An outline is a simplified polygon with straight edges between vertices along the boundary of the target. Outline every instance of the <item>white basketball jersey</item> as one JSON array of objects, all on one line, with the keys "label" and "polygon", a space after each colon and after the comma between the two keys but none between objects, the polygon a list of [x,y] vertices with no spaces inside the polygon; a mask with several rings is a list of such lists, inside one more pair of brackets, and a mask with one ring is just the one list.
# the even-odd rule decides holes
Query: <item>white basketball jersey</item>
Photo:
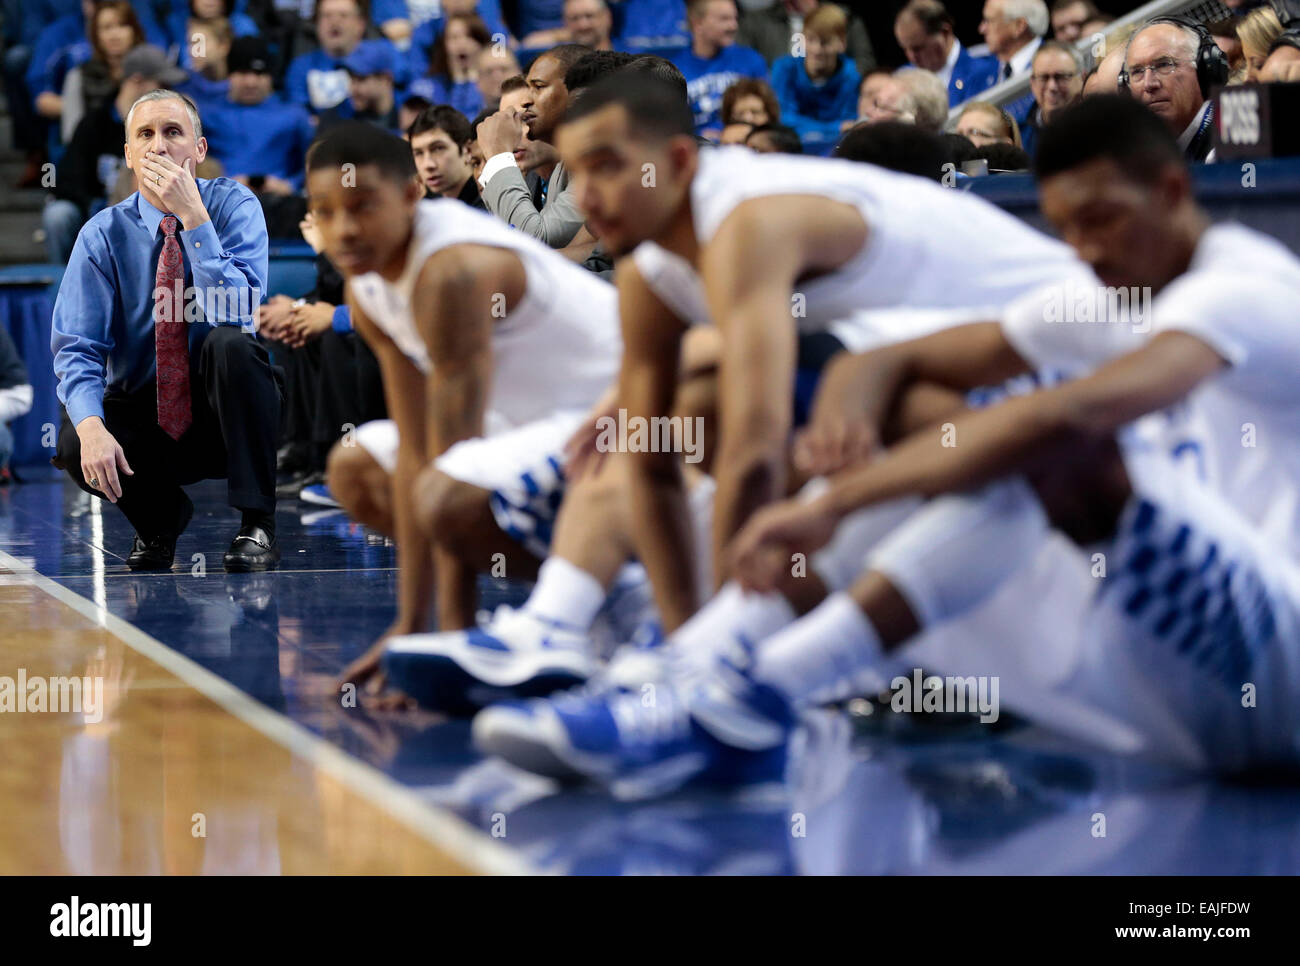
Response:
[{"label": "white basketball jersey", "polygon": [[411,306],[415,283],[426,261],[439,250],[458,244],[486,245],[511,250],[522,260],[527,278],[523,297],[512,310],[495,322],[492,336],[493,374],[488,404],[488,433],[519,426],[559,411],[587,409],[615,379],[622,350],[615,289],[610,284],[500,220],[453,199],[422,200],[417,207],[411,244],[402,277],[391,283],[372,271],[351,280],[352,294],[363,311],[424,374],[432,371],[425,345],[415,326]]},{"label": "white basketball jersey", "polygon": [[1177,405],[1141,420],[1120,437],[1126,449],[1157,446],[1184,465],[1300,561],[1300,334],[1296,308],[1300,303],[1300,260],[1276,239],[1236,224],[1219,224],[1204,231],[1187,271],[1168,285],[1135,317],[1136,296],[1120,304],[1116,318],[1098,318],[1090,324],[1060,320],[1044,313],[1041,301],[1052,296],[1050,288],[1030,295],[1010,306],[1003,319],[1004,333],[1025,359],[1040,367],[1063,367],[1072,361],[1089,370],[1137,348],[1164,331],[1182,331],[1197,336],[1228,362],[1222,373],[1202,383]]},{"label": "white basketball jersey", "polygon": [[[802,312],[793,312],[801,331],[814,332],[875,309],[974,309],[988,312],[1067,274],[1085,271],[1070,249],[980,198],[922,179],[859,162],[787,155],[761,155],[740,147],[702,149],[691,189],[692,211],[699,243],[705,246],[736,207],[751,198],[781,195],[816,195],[855,206],[865,219],[869,236],[861,250],[835,271],[799,283]],[[688,324],[708,321],[702,286],[694,266],[650,241],[637,247],[633,258],[652,291]]]}]

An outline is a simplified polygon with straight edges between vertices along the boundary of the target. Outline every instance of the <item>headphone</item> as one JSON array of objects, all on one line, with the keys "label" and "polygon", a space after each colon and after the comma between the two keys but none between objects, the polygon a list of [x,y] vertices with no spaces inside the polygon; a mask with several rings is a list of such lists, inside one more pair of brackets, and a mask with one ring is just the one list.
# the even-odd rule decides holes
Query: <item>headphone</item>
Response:
[{"label": "headphone", "polygon": [[[1228,59],[1222,49],[1218,47],[1208,29],[1202,24],[1185,17],[1171,16],[1155,17],[1146,23],[1144,27],[1160,23],[1170,23],[1194,31],[1199,39],[1195,63],[1202,98],[1208,98],[1212,88],[1226,84],[1230,71]],[[1118,77],[1118,83],[1121,90],[1128,92],[1130,79],[1126,52],[1124,65]]]}]

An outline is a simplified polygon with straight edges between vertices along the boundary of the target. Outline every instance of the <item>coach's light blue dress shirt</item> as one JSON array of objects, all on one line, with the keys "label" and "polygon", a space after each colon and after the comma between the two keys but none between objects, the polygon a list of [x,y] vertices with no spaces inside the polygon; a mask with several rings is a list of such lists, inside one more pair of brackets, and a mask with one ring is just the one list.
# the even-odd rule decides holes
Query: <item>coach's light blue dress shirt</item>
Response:
[{"label": "coach's light blue dress shirt", "polygon": [[[59,396],[74,427],[90,415],[102,418],[105,387],[130,394],[151,382],[155,376],[156,357],[153,312],[156,269],[163,242],[160,226],[164,214],[137,192],[118,204],[100,211],[83,226],[72,252],[54,305],[51,342]],[[198,190],[211,219],[193,230],[178,229],[185,267],[185,287],[195,286],[204,306],[202,316],[207,325],[237,325],[252,333],[256,308],[266,290],[268,270],[268,236],[261,204],[249,189],[227,178],[197,179]],[[199,324],[190,328],[190,349],[193,354],[206,330]],[[208,306],[215,307],[214,317],[208,317]]]}]

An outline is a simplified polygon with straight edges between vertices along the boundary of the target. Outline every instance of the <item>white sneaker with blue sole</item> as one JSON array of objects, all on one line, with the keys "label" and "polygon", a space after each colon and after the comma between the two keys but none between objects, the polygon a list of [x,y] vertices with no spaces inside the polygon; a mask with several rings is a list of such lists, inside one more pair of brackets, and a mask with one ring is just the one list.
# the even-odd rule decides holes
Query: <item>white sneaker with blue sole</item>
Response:
[{"label": "white sneaker with blue sole", "polygon": [[[483,753],[498,756],[527,771],[562,780],[586,779],[605,786],[616,798],[639,799],[669,794],[691,782],[733,786],[780,781],[784,775],[786,742],[794,721],[789,709],[776,693],[743,677],[738,689],[734,679],[721,691],[717,682],[662,681],[632,688],[609,685],[602,690],[564,694],[545,699],[500,704],[484,709],[473,719],[473,744]],[[699,703],[705,715],[694,715],[692,705]]]},{"label": "white sneaker with blue sole", "polygon": [[382,658],[382,666],[391,684],[428,709],[469,716],[490,703],[514,699],[545,696],[583,684],[597,669],[588,637],[580,629],[543,619],[529,612],[500,606],[487,626],[461,631],[407,635],[392,638]]}]

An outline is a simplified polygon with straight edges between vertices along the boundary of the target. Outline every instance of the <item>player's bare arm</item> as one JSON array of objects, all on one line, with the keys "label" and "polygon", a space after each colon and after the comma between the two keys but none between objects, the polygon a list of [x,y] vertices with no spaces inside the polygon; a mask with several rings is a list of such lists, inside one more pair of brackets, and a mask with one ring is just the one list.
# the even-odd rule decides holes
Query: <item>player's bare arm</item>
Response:
[{"label": "player's bare arm", "polygon": [[715,579],[722,582],[727,576],[723,548],[756,509],[784,495],[786,455],[792,419],[790,399],[796,361],[796,333],[790,303],[799,281],[837,268],[859,251],[866,240],[867,228],[860,214],[849,205],[810,196],[780,196],[742,203],[729,216],[700,256],[700,269],[711,314],[722,334],[724,347],[720,367],[720,442],[715,464],[718,468],[714,528]]},{"label": "player's bare arm", "polygon": [[[697,607],[695,574],[698,563],[694,559],[685,491],[679,455],[665,452],[640,452],[625,454],[630,463],[629,483],[634,546],[651,579],[657,605],[666,630],[676,629]],[[623,259],[616,274],[624,344],[618,399],[632,417],[650,418],[669,415],[677,391],[684,325],[648,288],[631,259]]]},{"label": "player's bare arm", "polygon": [[[925,384],[962,392],[981,386],[995,385],[1030,370],[996,322],[981,322],[956,327],[859,354],[844,354],[830,363],[819,386],[808,425],[798,436],[795,449],[796,465],[812,474],[827,475],[869,457],[876,449],[891,442],[884,432],[892,414],[897,413],[902,396],[914,387]],[[901,428],[905,433],[912,429],[905,420]]]},{"label": "player's bare arm", "polygon": [[838,522],[855,509],[912,494],[927,496],[968,490],[1013,473],[1033,470],[1082,439],[1102,440],[1138,417],[1170,406],[1226,365],[1224,358],[1200,339],[1187,333],[1171,332],[1159,335],[1142,348],[1105,365],[1090,376],[955,418],[947,434],[956,444],[944,446],[937,431],[914,434],[873,462],[838,473],[825,494],[810,503],[784,502],[757,514],[736,540],[731,552],[741,583],[758,590],[771,586],[775,578],[773,559],[790,551],[808,552],[825,544]]},{"label": "player's bare arm", "polygon": [[[416,328],[425,344],[431,364],[425,394],[427,412],[425,446],[428,464],[458,441],[482,435],[492,377],[491,337],[495,321],[505,317],[522,298],[527,280],[520,257],[504,249],[475,245],[458,245],[443,250],[431,257],[422,269],[412,301]],[[437,543],[437,534],[422,533],[422,539],[435,541],[431,547],[437,588],[439,626],[453,627],[473,622],[476,569]]]},{"label": "player's bare arm", "polygon": [[[359,683],[372,677],[379,669],[379,659],[390,636],[423,631],[434,581],[431,550],[413,522],[409,495],[416,476],[426,462],[424,377],[392,340],[369,319],[353,297],[348,283],[347,298],[354,329],[375,355],[380,366],[387,409],[397,426],[400,440],[396,469],[392,480],[399,590],[397,618],[373,646],[343,671],[339,681]],[[384,684],[381,678],[372,682],[374,691]]]}]

